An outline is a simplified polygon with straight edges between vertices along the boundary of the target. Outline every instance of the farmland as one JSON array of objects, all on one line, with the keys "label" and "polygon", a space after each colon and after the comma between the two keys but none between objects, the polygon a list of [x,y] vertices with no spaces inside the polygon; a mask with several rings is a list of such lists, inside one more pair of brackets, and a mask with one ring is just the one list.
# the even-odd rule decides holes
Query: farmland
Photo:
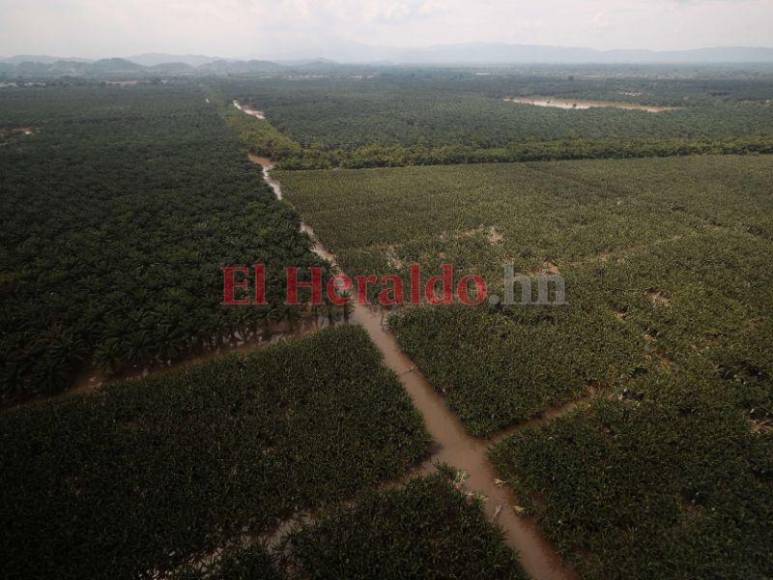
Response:
[{"label": "farmland", "polygon": [[10,411],[0,416],[0,462],[3,466],[3,485],[0,490],[2,541],[4,556],[0,565],[3,577],[149,577],[154,570],[168,572],[240,540],[243,535],[260,538],[295,514],[349,498],[368,486],[399,477],[428,454],[430,444],[419,417],[393,374],[381,367],[380,355],[361,329],[343,326],[297,342],[289,342],[243,357],[234,355],[180,371],[172,371],[142,380],[114,384],[102,393]]},{"label": "farmland", "polygon": [[[762,349],[769,324],[770,280],[766,266],[773,258],[769,226],[773,210],[767,190],[773,170],[771,157],[725,157],[659,160],[606,161],[325,172],[284,172],[282,179],[290,199],[339,258],[341,265],[355,273],[392,272],[405,274],[409,264],[417,262],[434,274],[444,260],[456,265],[460,273],[477,272],[499,283],[503,263],[513,263],[518,271],[536,273],[549,265],[566,277],[569,306],[539,308],[415,309],[396,315],[391,322],[405,351],[427,372],[434,386],[448,394],[449,402],[476,434],[489,434],[584,392],[589,386],[621,384],[651,364],[652,339],[674,359],[692,359],[693,347],[711,335],[723,348],[741,339]],[[654,309],[648,289],[669,297],[669,309]],[[717,362],[723,356],[716,347],[700,356]],[[499,234],[494,242],[486,234],[492,230]]]},{"label": "farmland", "polygon": [[300,316],[284,306],[275,271],[269,282],[271,307],[238,312],[222,309],[222,265],[264,262],[280,267],[290,262],[300,266],[316,263],[305,237],[297,232],[298,217],[276,200],[246,159],[239,141],[196,86],[112,88],[93,85],[20,89],[0,94],[0,115],[4,127],[31,127],[32,133],[0,133],[0,193],[0,294],[3,306],[0,315],[0,400],[9,401],[58,392],[71,386],[79,374],[92,367],[110,375],[174,362],[194,353],[208,352],[231,341],[235,332],[248,337],[258,335],[275,322]]},{"label": "farmland", "polygon": [[[270,67],[252,63],[265,72],[210,76],[102,82],[83,78],[4,88],[0,95],[0,500],[0,576],[83,578],[571,578],[764,578],[770,576],[773,538],[773,356],[773,154],[773,79],[768,68],[609,67],[471,68],[348,67],[325,63]],[[285,304],[283,268],[316,266],[353,275],[408,275],[416,263],[426,280],[450,263],[456,276],[481,275],[497,298],[507,294],[505,265],[536,283],[544,274],[565,285],[567,302],[525,306],[485,300],[479,306],[421,304],[388,310],[358,305],[338,311]],[[268,305],[238,308],[224,304],[222,266],[268,263]],[[560,102],[563,108],[516,103],[512,99]],[[280,339],[300,328],[314,330],[308,338]]]},{"label": "farmland", "polygon": [[728,394],[727,384],[693,375],[681,378],[665,377],[633,381],[627,393],[611,400],[599,400],[587,409],[557,421],[546,428],[523,431],[494,450],[494,460],[549,535],[585,578],[766,578],[771,568],[770,540],[773,511],[770,488],[772,447],[770,433],[750,431],[748,411],[737,400],[750,385],[740,384]]},{"label": "farmland", "polygon": [[[773,108],[769,100],[773,83],[767,76],[744,80],[623,78],[614,80],[570,75],[564,78],[497,71],[489,76],[479,76],[469,71],[435,71],[377,72],[362,78],[326,78],[301,80],[235,81],[222,84],[223,93],[264,111],[274,127],[297,143],[296,147],[282,149],[280,158],[285,168],[363,167],[521,161],[552,159],[642,157],[719,153],[773,152]],[[653,114],[641,111],[606,108],[583,110],[560,110],[504,101],[518,96],[610,101],[670,108],[666,112]]]},{"label": "farmland", "polygon": [[554,423],[517,432],[493,448],[492,459],[549,537],[580,573],[592,578],[681,578],[688,575],[748,578],[763,577],[770,568],[770,476],[773,361],[768,350],[773,338],[773,293],[770,185],[773,181],[773,158],[724,156],[660,160],[596,161],[319,172],[283,172],[286,195],[351,272],[404,272],[415,261],[432,273],[446,260],[465,272],[479,272],[500,281],[497,268],[507,261],[526,273],[559,272],[566,279],[568,306],[417,307],[395,312],[389,320],[400,344],[474,435],[489,437],[567,401],[580,400],[579,408]]},{"label": "farmland", "polygon": [[[512,553],[484,519],[479,501],[459,491],[454,472],[443,467],[438,474],[411,481],[401,489],[367,493],[358,498],[355,507],[334,509],[322,514],[319,520],[300,527],[287,537],[278,565],[317,579],[363,578],[375,576],[386,579],[417,578],[472,578],[487,577],[509,579],[525,578]],[[265,562],[266,558],[252,549],[235,551],[227,556],[222,569],[215,571],[225,577],[256,577],[255,562]]]}]

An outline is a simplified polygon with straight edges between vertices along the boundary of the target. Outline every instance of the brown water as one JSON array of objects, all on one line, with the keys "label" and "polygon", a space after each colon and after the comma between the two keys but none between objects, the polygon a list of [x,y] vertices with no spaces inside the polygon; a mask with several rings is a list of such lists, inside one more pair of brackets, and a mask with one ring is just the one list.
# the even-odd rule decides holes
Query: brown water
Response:
[{"label": "brown water", "polygon": [[[513,494],[498,478],[487,455],[492,442],[472,437],[467,433],[458,417],[449,409],[443,399],[400,348],[395,337],[386,327],[383,310],[354,303],[350,320],[363,327],[383,355],[386,366],[396,373],[417,410],[422,414],[426,428],[439,448],[433,459],[465,472],[468,476],[464,487],[471,492],[485,496],[484,510],[490,521],[497,523],[504,533],[507,544],[518,553],[522,566],[530,576],[538,580],[552,580],[576,578],[574,572],[564,566],[559,556],[543,537],[533,521],[518,515]],[[310,227],[304,224],[301,229],[313,239],[315,253],[335,266],[335,256],[321,244]],[[250,157],[263,167],[265,176],[270,170],[270,161]],[[270,184],[281,200],[281,186],[272,178]],[[425,465],[420,472],[428,469]]]},{"label": "brown water", "polygon": [[651,113],[661,113],[676,110],[671,107],[651,106],[632,103],[609,101],[575,100],[568,99],[540,97],[509,97],[504,99],[507,102],[543,107],[558,108],[566,110],[586,110],[594,108],[615,108],[625,110],[630,110],[641,111]]},{"label": "brown water", "polygon": [[250,153],[249,156],[250,161],[262,167],[263,179],[271,188],[278,200],[283,200],[281,187],[279,183],[270,176],[270,172],[275,166],[273,162],[269,159],[255,155]]}]

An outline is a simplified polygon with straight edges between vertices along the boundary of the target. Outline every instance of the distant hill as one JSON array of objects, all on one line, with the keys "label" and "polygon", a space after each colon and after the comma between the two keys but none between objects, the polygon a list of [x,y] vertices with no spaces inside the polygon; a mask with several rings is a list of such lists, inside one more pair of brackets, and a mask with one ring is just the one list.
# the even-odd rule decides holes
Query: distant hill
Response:
[{"label": "distant hill", "polygon": [[217,74],[249,74],[272,73],[283,69],[283,66],[273,62],[256,60],[242,61],[219,60],[199,66],[197,70],[202,73]]},{"label": "distant hill", "polygon": [[169,64],[185,64],[194,69],[195,68],[221,59],[215,57],[200,55],[179,55],[159,53],[147,53],[139,55],[127,57],[126,59],[134,63],[147,67],[152,67]]},{"label": "distant hill", "polygon": [[128,60],[119,58],[111,58],[107,59],[102,59],[94,62],[89,65],[89,72],[96,73],[108,73],[112,74],[135,73],[144,71],[146,67],[132,62]]},{"label": "distant hill", "polygon": [[165,62],[160,64],[144,67],[150,72],[162,75],[190,75],[195,74],[197,70],[195,67],[183,62]]},{"label": "distant hill", "polygon": [[0,70],[7,76],[34,77],[90,76],[97,77],[127,76],[131,77],[146,74],[152,70],[124,59],[113,58],[109,59],[103,59],[92,62],[80,60],[69,60],[21,61],[16,64],[5,62]]},{"label": "distant hill", "polygon": [[87,59],[75,58],[70,58],[64,59],[60,57],[56,57],[43,55],[18,55],[5,58],[0,58],[0,63],[15,64],[19,64],[27,62],[33,63],[52,64],[58,61],[66,60],[76,62],[91,62]]},{"label": "distant hill", "polygon": [[286,58],[279,63],[266,60],[231,60],[198,55],[176,55],[149,53],[127,58],[110,58],[91,61],[76,58],[64,59],[42,55],[21,55],[0,59],[0,75],[3,79],[71,76],[132,78],[157,75],[177,76],[206,75],[263,75],[295,70],[316,73],[332,71],[348,63],[375,64],[441,65],[576,64],[756,64],[773,64],[773,48],[734,47],[673,51],[626,50],[601,51],[588,48],[506,44],[498,43],[469,43],[414,49],[376,47],[351,43],[338,43],[325,49],[326,54],[311,58]]}]

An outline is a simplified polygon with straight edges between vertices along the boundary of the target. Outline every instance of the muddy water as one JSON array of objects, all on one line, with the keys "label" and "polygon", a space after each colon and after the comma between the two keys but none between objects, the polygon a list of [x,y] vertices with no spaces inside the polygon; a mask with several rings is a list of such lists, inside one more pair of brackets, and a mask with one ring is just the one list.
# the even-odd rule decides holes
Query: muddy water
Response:
[{"label": "muddy water", "polygon": [[254,117],[260,120],[264,120],[266,119],[265,115],[263,111],[256,110],[242,105],[235,99],[233,102],[234,107],[246,114]]},{"label": "muddy water", "polygon": [[544,107],[557,108],[568,110],[586,110],[594,108],[615,108],[625,110],[641,111],[651,113],[661,113],[676,110],[671,107],[666,107],[650,106],[631,103],[608,101],[574,100],[557,98],[523,97],[504,98],[506,102]]},{"label": "muddy water", "polygon": [[252,154],[249,154],[249,159],[257,165],[261,166],[264,180],[271,188],[278,200],[283,200],[281,187],[279,183],[270,176],[270,172],[274,167],[274,163],[269,159]]},{"label": "muddy water", "polygon": [[398,374],[401,382],[424,419],[428,431],[440,449],[433,459],[468,473],[469,478],[465,483],[468,490],[482,494],[487,498],[484,508],[487,516],[501,527],[508,543],[519,555],[524,568],[534,579],[560,579],[573,577],[569,571],[563,568],[560,558],[542,537],[534,523],[517,515],[514,509],[515,499],[507,487],[497,485],[497,475],[487,455],[491,443],[469,436],[460,420],[447,406],[444,400],[415,367],[412,362],[400,349],[394,336],[384,328],[381,315],[365,306],[355,305],[352,320],[365,328],[372,339],[384,356],[386,366]]},{"label": "muddy water", "polygon": [[[499,481],[487,454],[492,442],[471,437],[465,430],[460,420],[447,406],[442,398],[399,347],[396,338],[386,329],[382,311],[355,303],[350,320],[364,328],[383,355],[386,366],[396,373],[417,410],[422,414],[426,428],[440,449],[432,459],[468,473],[465,485],[468,491],[481,494],[487,498],[484,505],[486,516],[503,530],[507,544],[518,553],[522,566],[530,576],[538,580],[555,580],[576,578],[574,572],[564,567],[559,556],[542,536],[534,522],[517,514],[513,494],[505,485],[496,485]],[[319,242],[311,228],[303,223],[302,228],[315,242],[314,250],[319,256],[335,265],[335,257]],[[270,161],[251,156],[254,162],[261,164],[265,176],[270,170]],[[272,178],[269,183],[281,200],[281,186]],[[422,471],[430,469],[425,466]]]}]

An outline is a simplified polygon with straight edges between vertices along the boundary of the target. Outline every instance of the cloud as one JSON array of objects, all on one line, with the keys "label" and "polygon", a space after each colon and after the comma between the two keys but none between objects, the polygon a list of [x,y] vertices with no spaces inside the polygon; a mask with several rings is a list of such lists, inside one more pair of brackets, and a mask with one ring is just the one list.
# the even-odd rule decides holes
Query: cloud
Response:
[{"label": "cloud", "polygon": [[773,45],[773,3],[769,0],[553,0],[480,0],[475,3],[459,0],[63,0],[0,0],[0,54],[35,53],[92,57],[147,52],[196,52],[238,57],[264,57],[319,54],[327,47],[354,43],[393,46],[416,46],[477,41],[582,46],[605,49],[623,48],[676,49],[723,45]]}]

